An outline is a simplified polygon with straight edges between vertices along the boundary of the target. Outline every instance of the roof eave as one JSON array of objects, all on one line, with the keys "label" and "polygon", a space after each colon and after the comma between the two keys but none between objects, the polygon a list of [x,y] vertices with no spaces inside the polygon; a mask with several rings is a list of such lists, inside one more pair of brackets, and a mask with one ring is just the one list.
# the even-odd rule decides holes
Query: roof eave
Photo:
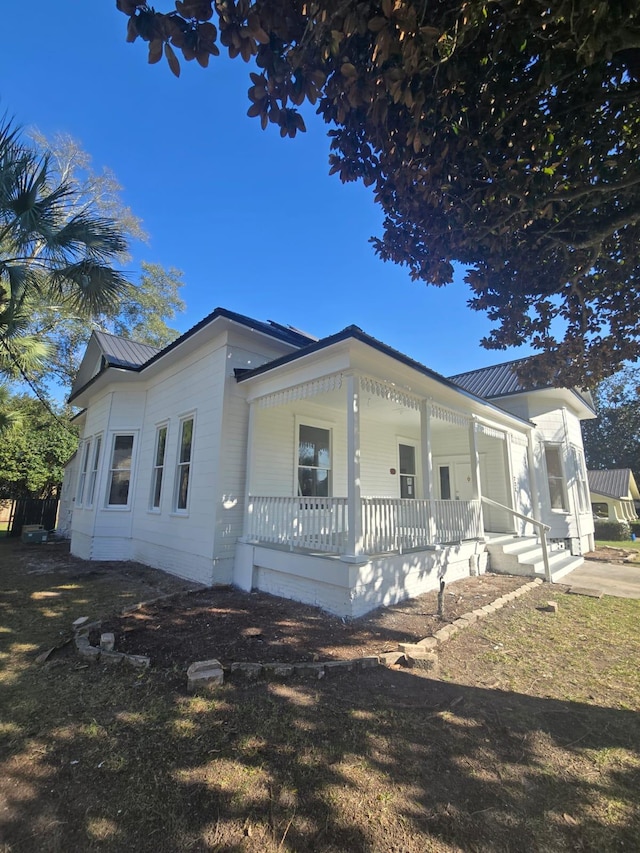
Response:
[{"label": "roof eave", "polygon": [[356,326],[350,326],[336,334],[320,340],[316,343],[236,376],[237,383],[248,381],[284,366],[313,355],[321,351],[351,339],[361,343],[437,382],[445,387],[466,398],[498,412],[501,416],[525,426],[530,430],[536,426],[530,421],[505,410],[491,401],[475,395],[422,364],[399,352],[365,333]]}]

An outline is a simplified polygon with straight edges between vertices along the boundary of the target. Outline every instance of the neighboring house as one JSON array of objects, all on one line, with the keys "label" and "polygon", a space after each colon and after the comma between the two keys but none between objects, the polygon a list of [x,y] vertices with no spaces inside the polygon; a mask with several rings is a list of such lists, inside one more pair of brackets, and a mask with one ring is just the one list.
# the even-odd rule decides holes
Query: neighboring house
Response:
[{"label": "neighboring house", "polygon": [[616,522],[630,521],[637,518],[636,506],[635,502],[640,501],[640,494],[631,469],[622,469],[596,470],[588,470],[588,478],[592,511],[595,519],[605,519]]},{"label": "neighboring house", "polygon": [[321,341],[292,328],[218,309],[162,351],[101,333],[93,333],[69,400],[82,408],[70,550],[79,557],[96,560],[135,560],[205,584],[235,584],[318,605],[344,617],[358,616],[382,604],[390,604],[486,568],[490,554],[492,568],[529,574],[544,573],[542,552],[536,536],[545,523],[553,550],[547,574],[557,577],[582,561],[581,554],[593,548],[593,532],[579,420],[595,416],[589,394],[561,388],[524,386],[515,376],[516,362],[447,379],[351,326]]}]

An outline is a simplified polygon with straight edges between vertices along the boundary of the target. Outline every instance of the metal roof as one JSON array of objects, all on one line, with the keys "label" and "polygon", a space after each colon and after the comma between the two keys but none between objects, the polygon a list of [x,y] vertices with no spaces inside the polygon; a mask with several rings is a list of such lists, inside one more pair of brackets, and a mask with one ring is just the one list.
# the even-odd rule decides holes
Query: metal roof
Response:
[{"label": "metal roof", "polygon": [[95,335],[103,355],[109,366],[129,368],[138,368],[158,353],[161,349],[149,345],[137,342],[101,331],[95,331]]},{"label": "metal roof", "polygon": [[590,491],[596,494],[619,499],[629,498],[632,491],[631,486],[632,477],[633,477],[631,469],[627,468],[621,469],[590,470],[587,472]]},{"label": "metal roof", "polygon": [[86,382],[72,392],[68,400],[71,403],[110,366],[140,372],[174,349],[218,318],[224,318],[297,348],[305,347],[317,342],[317,338],[291,326],[284,326],[273,321],[260,321],[219,307],[179,337],[162,349],[137,342],[101,331],[94,331],[93,336],[99,345],[103,360],[102,368]]},{"label": "metal roof", "polygon": [[472,393],[485,398],[492,398],[543,389],[552,385],[540,383],[525,383],[519,378],[517,370],[518,366],[531,360],[529,357],[520,359],[455,375],[449,377],[450,381],[464,388]]}]

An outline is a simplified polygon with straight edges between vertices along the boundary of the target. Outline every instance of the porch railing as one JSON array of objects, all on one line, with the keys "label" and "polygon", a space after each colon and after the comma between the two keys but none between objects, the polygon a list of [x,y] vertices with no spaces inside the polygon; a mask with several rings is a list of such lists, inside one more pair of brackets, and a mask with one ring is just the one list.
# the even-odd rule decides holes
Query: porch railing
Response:
[{"label": "porch railing", "polygon": [[[481,509],[479,501],[438,501],[366,497],[361,499],[362,547],[365,554],[386,553],[462,541],[479,537],[481,528]],[[249,500],[246,536],[249,540],[340,554],[347,552],[347,498],[304,498],[255,496]]]},{"label": "porch railing", "polygon": [[479,537],[480,513],[480,501],[453,501],[376,498],[362,498],[364,553],[384,553],[390,551],[399,551],[471,539]]},{"label": "porch railing", "polygon": [[346,539],[347,525],[347,498],[302,497],[304,498],[281,497],[252,497],[249,502],[247,538],[270,544],[277,544],[316,550],[332,553],[343,553]]}]

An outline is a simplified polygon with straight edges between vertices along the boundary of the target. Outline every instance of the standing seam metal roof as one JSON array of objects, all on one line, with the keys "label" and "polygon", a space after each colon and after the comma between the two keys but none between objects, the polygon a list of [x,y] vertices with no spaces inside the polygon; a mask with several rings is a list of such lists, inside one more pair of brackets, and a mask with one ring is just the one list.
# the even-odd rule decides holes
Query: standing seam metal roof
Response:
[{"label": "standing seam metal roof", "polygon": [[449,377],[450,381],[481,397],[490,398],[536,390],[551,386],[547,384],[524,384],[518,376],[517,366],[531,359],[529,357],[517,360],[455,375]]},{"label": "standing seam metal roof", "polygon": [[590,470],[587,472],[590,491],[597,494],[619,499],[629,497],[631,486],[630,479],[632,474],[631,469],[626,468],[624,469]]},{"label": "standing seam metal roof", "polygon": [[137,342],[101,331],[96,331],[95,334],[105,359],[109,365],[113,366],[133,368],[139,367],[159,352],[159,348]]}]

